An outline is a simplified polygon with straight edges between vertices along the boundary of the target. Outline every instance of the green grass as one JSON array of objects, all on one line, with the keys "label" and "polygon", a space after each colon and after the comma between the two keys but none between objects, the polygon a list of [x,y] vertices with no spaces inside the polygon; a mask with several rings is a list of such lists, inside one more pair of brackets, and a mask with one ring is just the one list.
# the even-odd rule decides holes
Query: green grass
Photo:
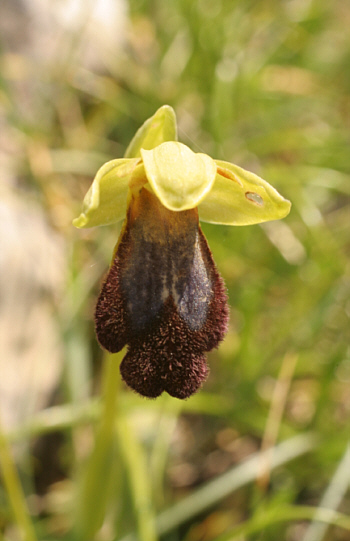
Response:
[{"label": "green grass", "polygon": [[[0,466],[3,484],[0,488],[0,539],[7,541],[23,540],[106,541],[227,541],[232,540],[345,541],[350,539],[350,470],[348,454],[350,407],[350,279],[349,240],[350,151],[349,6],[340,0],[304,2],[177,0],[166,2],[131,0],[125,48],[104,58],[101,70],[86,67],[77,47],[79,37],[46,64],[34,61],[29,50],[18,49],[16,55],[4,39],[0,54],[0,104],[6,128],[6,144],[13,183],[9,189],[22,201],[39,205],[53,234],[60,236],[65,254],[62,292],[51,299],[54,326],[58,329],[63,369],[53,401],[19,426],[3,428],[0,440]],[[175,107],[179,123],[179,139],[193,149],[250,169],[265,178],[292,202],[292,212],[283,222],[238,228],[202,225],[228,289],[231,309],[230,331],[222,346],[210,355],[211,375],[202,392],[182,403],[167,396],[151,402],[132,394],[119,382],[119,356],[105,356],[95,342],[92,319],[99,283],[108,266],[121,227],[112,226],[89,231],[75,231],[70,222],[80,211],[81,201],[98,167],[106,160],[122,156],[135,130],[165,102]],[[37,454],[36,440],[44,437],[42,454]],[[51,454],[50,470],[45,470],[42,460]],[[55,447],[45,446],[55,434]]]}]

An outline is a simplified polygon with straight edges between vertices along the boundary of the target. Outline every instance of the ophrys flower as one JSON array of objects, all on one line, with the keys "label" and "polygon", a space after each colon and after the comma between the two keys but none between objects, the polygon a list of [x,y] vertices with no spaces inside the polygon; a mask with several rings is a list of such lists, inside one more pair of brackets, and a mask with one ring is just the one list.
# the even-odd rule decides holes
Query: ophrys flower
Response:
[{"label": "ophrys flower", "polygon": [[217,346],[226,333],[228,320],[228,306],[224,283],[217,270],[207,243],[199,225],[198,219],[213,223],[232,225],[244,225],[282,218],[288,214],[291,204],[265,181],[233,164],[213,159],[202,153],[194,153],[186,146],[176,141],[176,123],[174,111],[168,106],[162,106],[138,131],[128,148],[125,158],[108,161],[98,172],[84,200],[83,212],[73,223],[78,227],[90,227],[114,223],[124,218],[124,223],[114,254],[111,266],[98,299],[95,314],[96,332],[100,344],[110,352],[117,352],[127,345],[128,350],[120,366],[123,379],[134,390],[147,397],[157,397],[164,391],[178,398],[185,398],[197,391],[207,376],[208,370],[205,354]]}]

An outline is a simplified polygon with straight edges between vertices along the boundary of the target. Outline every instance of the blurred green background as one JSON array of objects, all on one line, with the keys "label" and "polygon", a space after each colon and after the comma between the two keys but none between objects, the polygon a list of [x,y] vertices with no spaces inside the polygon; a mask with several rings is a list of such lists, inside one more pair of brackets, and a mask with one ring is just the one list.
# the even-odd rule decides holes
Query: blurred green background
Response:
[{"label": "blurred green background", "polygon": [[[0,488],[0,540],[143,541],[221,541],[227,540],[350,541],[350,350],[349,346],[350,286],[350,4],[341,0],[215,0],[19,1],[3,0],[0,6],[0,343],[0,408],[2,423],[0,454],[3,484]],[[262,176],[292,202],[292,211],[284,221],[237,228],[202,225],[229,292],[231,319],[229,334],[220,348],[209,355],[211,374],[201,393],[182,403],[165,395],[154,402],[140,398],[119,383],[117,368],[120,357],[105,356],[96,343],[92,321],[95,300],[121,227],[117,226],[81,231],[70,225],[97,170],[106,160],[121,157],[137,128],[165,102],[176,109],[180,140],[196,151],[237,164]]]}]

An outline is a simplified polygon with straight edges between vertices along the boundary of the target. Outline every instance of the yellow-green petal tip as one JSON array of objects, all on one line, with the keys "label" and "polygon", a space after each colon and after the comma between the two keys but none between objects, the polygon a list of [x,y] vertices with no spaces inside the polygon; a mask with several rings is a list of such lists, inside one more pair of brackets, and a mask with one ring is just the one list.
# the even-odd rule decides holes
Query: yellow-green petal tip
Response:
[{"label": "yellow-green petal tip", "polygon": [[162,105],[151,118],[147,119],[144,123],[138,130],[129,145],[125,153],[125,158],[133,158],[141,156],[141,149],[150,150],[167,141],[177,141],[177,131],[176,116],[172,107],[168,105]]}]

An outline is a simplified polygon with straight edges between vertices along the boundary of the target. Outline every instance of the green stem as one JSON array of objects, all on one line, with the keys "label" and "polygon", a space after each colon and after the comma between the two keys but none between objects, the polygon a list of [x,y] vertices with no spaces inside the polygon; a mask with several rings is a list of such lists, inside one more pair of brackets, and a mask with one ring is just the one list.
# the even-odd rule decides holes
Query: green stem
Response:
[{"label": "green stem", "polygon": [[17,470],[14,462],[10,446],[0,424],[0,463],[4,483],[12,510],[14,516],[23,538],[26,541],[36,541],[37,538],[34,529],[29,513]]},{"label": "green stem", "polygon": [[90,423],[100,419],[101,405],[97,399],[92,399],[76,407],[72,408],[71,404],[60,405],[51,407],[38,412],[26,423],[13,429],[7,433],[7,439],[11,443],[34,437],[41,436],[55,432],[70,429],[74,426]]},{"label": "green stem", "polygon": [[271,470],[292,460],[312,450],[316,445],[316,441],[312,434],[303,434],[289,439],[266,451],[254,454],[246,460],[226,472],[213,480],[200,487],[195,491],[174,504],[172,507],[161,512],[157,519],[158,533],[164,535],[176,528],[181,524],[204,512],[218,503],[236,490],[254,481],[261,471],[261,466],[269,456]]},{"label": "green stem", "polygon": [[118,421],[118,428],[120,447],[123,457],[124,463],[127,469],[133,502],[136,516],[137,530],[137,537],[138,541],[156,541],[158,538],[156,531],[156,524],[155,515],[152,503],[151,484],[150,473],[147,465],[147,461],[144,450],[139,442],[133,433],[127,418],[121,416]]},{"label": "green stem", "polygon": [[215,541],[235,541],[244,537],[264,530],[269,527],[282,522],[303,521],[307,520],[312,521],[317,513],[317,520],[328,525],[333,525],[344,529],[350,532],[350,518],[343,514],[328,509],[305,506],[288,506],[264,512],[264,515],[260,515],[240,525],[221,537]]},{"label": "green stem", "polygon": [[113,462],[113,454],[115,442],[115,422],[120,382],[119,361],[124,353],[119,353],[115,355],[108,355],[105,360],[102,387],[102,410],[99,425],[96,432],[95,447],[85,466],[78,493],[77,510],[75,522],[76,541],[93,540],[96,534],[101,527],[105,516],[109,493],[111,477],[110,473]]}]

